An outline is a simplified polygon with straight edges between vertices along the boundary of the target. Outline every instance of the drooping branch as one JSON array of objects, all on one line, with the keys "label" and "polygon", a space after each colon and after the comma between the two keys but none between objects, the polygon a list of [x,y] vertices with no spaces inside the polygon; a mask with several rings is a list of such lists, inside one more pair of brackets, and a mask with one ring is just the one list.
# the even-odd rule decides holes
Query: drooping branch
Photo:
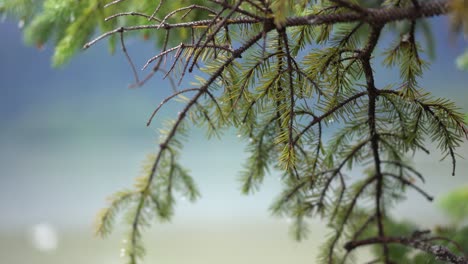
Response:
[{"label": "drooping branch", "polygon": [[333,254],[335,247],[345,228],[345,226],[347,222],[354,210],[357,202],[361,195],[368,186],[372,183],[377,180],[377,176],[372,176],[367,179],[360,187],[352,199],[350,204],[345,210],[345,214],[341,223],[339,223],[339,227],[328,251],[328,264],[333,264],[334,262]]},{"label": "drooping branch", "polygon": [[[375,48],[380,37],[381,31],[383,26],[380,24],[372,27],[368,41],[360,56],[363,69],[365,75],[369,101],[368,108],[368,115],[369,119],[368,123],[369,127],[369,132],[371,140],[371,145],[374,161],[374,167],[377,179],[376,184],[375,200],[376,204],[376,219],[379,237],[384,237],[385,233],[383,221],[385,217],[382,206],[383,194],[383,175],[381,169],[381,161],[379,147],[379,135],[376,126],[377,113],[376,112],[376,102],[378,94],[375,86],[372,66],[371,65],[371,55]],[[382,243],[383,251],[383,256],[386,264],[390,264],[389,250],[386,243]]]},{"label": "drooping branch", "polygon": [[350,103],[354,102],[359,98],[367,94],[367,92],[360,92],[341,102],[326,112],[319,116],[315,118],[298,134],[294,140],[294,144],[296,144],[303,134],[308,130],[321,121],[326,118],[332,115],[341,108]]},{"label": "drooping branch", "polygon": [[138,246],[137,244],[140,233],[139,225],[144,203],[151,187],[164,152],[168,149],[169,144],[176,134],[179,127],[187,114],[192,107],[197,104],[199,98],[208,91],[210,86],[220,75],[223,71],[225,67],[232,63],[237,57],[248,49],[261,38],[261,34],[258,34],[245,43],[242,47],[234,51],[234,55],[225,61],[218,69],[203,85],[198,88],[198,91],[186,105],[179,115],[178,118],[170,130],[165,140],[159,145],[160,149],[149,172],[149,176],[144,187],[141,192],[134,219],[133,220],[131,232],[131,245],[134,250],[131,251],[129,256],[132,263],[136,263],[137,254],[136,250]]},{"label": "drooping branch", "polygon": [[147,122],[147,126],[149,126],[151,124],[152,120],[157,113],[161,108],[163,106],[172,99],[182,94],[187,92],[200,91],[200,89],[198,88],[188,88],[174,93],[169,96],[162,101],[153,112]]},{"label": "drooping branch", "polygon": [[413,183],[409,180],[394,174],[390,173],[383,173],[383,175],[389,176],[403,183],[403,184],[411,187],[417,191],[427,199],[427,200],[432,201],[433,201],[434,198],[419,187]]},{"label": "drooping branch", "polygon": [[[120,27],[105,33],[83,46],[88,48],[104,38],[120,33],[122,49],[133,69],[137,85],[144,83],[160,68],[161,63],[174,54],[169,69],[164,71],[166,77],[172,77],[173,71],[181,74],[180,80],[196,66],[209,76],[198,87],[178,91],[175,87],[173,94],[162,101],[151,116],[148,125],[158,110],[170,100],[185,92],[197,92],[186,104],[160,145],[148,178],[138,196],[135,216],[132,223],[131,244],[136,247],[140,232],[140,224],[146,199],[150,194],[150,187],[161,172],[163,153],[170,154],[170,182],[174,176],[175,156],[170,146],[185,118],[196,107],[198,117],[207,122],[210,128],[217,130],[218,123],[227,123],[224,119],[233,115],[234,123],[255,142],[254,159],[245,175],[243,191],[247,193],[261,181],[265,172],[272,164],[269,153],[285,152],[273,166],[284,169],[288,186],[277,207],[295,205],[292,214],[302,223],[302,217],[328,205],[326,199],[339,176],[338,195],[331,209],[322,214],[332,221],[339,218],[326,258],[329,263],[334,263],[336,248],[348,234],[353,238],[347,245],[348,252],[362,245],[375,244],[383,248],[383,259],[386,264],[392,263],[388,244],[395,243],[385,232],[387,193],[386,179],[393,179],[416,190],[430,200],[431,196],[402,175],[408,171],[423,180],[423,176],[402,161],[403,154],[391,145],[392,140],[406,149],[424,149],[419,138],[408,143],[408,135],[412,132],[404,109],[409,98],[387,99],[398,116],[401,129],[393,134],[380,124],[396,113],[382,111],[379,97],[403,95],[393,90],[379,90],[375,84],[371,58],[385,24],[408,19],[411,24],[409,40],[415,48],[415,24],[417,19],[449,13],[449,0],[423,3],[412,0],[413,5],[373,8],[367,8],[348,0],[330,0],[334,5],[304,16],[286,18],[281,23],[277,23],[270,1],[239,0],[235,1],[210,0],[210,5],[191,5],[179,8],[162,15],[162,19],[155,17],[163,4],[161,0],[151,16],[136,12],[121,13],[108,17],[107,20],[125,16],[146,17],[151,24]],[[142,82],[138,79],[133,63],[127,52],[123,38],[124,33],[142,30],[166,31],[163,49],[156,55],[148,59],[143,68],[155,63],[153,70]],[[323,63],[313,64],[311,68],[321,68],[315,75],[302,68],[299,50],[315,41],[323,45],[328,39],[332,46],[319,55],[325,58]],[[345,119],[351,118],[352,129],[346,128],[349,134],[343,134],[327,154],[322,147],[322,130],[335,118]],[[354,163],[372,164],[369,176],[356,185],[347,186],[342,171],[347,163],[351,168]],[[375,200],[375,209],[359,229],[350,234],[348,229],[359,214],[358,198],[365,197]],[[424,113],[432,116],[441,127],[446,128],[437,111],[449,111],[416,100],[412,101],[419,106],[414,127],[415,134]],[[180,29],[191,32],[190,44],[184,39],[178,46],[168,47],[170,33]],[[317,41],[311,32],[300,45],[296,45],[294,32],[301,27],[321,31]],[[201,12],[211,19],[174,23],[168,23],[175,18],[186,19],[188,12]],[[375,223],[377,227],[375,240],[357,240],[368,226]],[[243,53],[256,44],[263,51],[252,58],[242,57]],[[366,29],[370,29],[367,40],[361,49],[356,36]],[[341,34],[330,26],[340,23],[354,23]],[[457,140],[447,143],[452,159]],[[275,65],[270,72],[258,69],[269,67],[270,61]],[[400,176],[385,170],[398,168]],[[209,97],[207,106],[201,103],[203,96]],[[219,97],[216,89],[223,86],[225,90]],[[304,96],[302,85],[306,86],[310,93]],[[132,252],[130,256],[134,263],[137,255]],[[304,100],[306,107],[299,106],[300,99]],[[167,186],[169,194],[173,185],[171,181]],[[245,115],[240,123],[237,114]],[[318,99],[312,96],[314,90],[319,95]],[[365,84],[361,83],[361,76],[365,76]],[[301,115],[311,119],[301,121]],[[179,72],[175,66],[183,64]],[[242,35],[251,29],[254,33]],[[116,0],[110,4],[116,4],[123,0]],[[256,43],[263,38],[263,45]],[[445,136],[452,136],[448,129]],[[308,100],[314,103],[310,108]],[[364,154],[364,148],[371,150]],[[241,75],[234,72],[240,69]],[[300,158],[294,158],[297,152]]]}]

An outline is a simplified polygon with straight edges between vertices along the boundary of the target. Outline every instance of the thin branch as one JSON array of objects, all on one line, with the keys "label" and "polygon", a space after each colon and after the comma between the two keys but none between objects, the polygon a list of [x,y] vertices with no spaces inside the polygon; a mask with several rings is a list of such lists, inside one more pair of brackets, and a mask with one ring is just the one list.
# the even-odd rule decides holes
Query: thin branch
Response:
[{"label": "thin branch", "polygon": [[367,95],[367,92],[360,92],[345,100],[335,106],[326,112],[316,118],[314,118],[312,122],[311,122],[298,134],[294,140],[294,144],[297,144],[298,141],[302,136],[305,133],[312,127],[319,122],[331,115],[335,113],[335,112],[349,103],[354,101],[359,98],[365,95]]},{"label": "thin branch", "polygon": [[229,46],[225,45],[226,46],[216,45],[204,45],[204,47],[199,47],[195,45],[191,44],[180,43],[179,45],[172,48],[166,50],[149,59],[145,64],[142,69],[144,70],[150,64],[157,59],[168,54],[169,53],[176,51],[179,53],[183,51],[181,50],[188,48],[199,49],[210,48],[214,49],[218,49],[232,53],[233,51]]},{"label": "thin branch", "polygon": [[400,181],[405,185],[407,185],[411,187],[417,191],[427,199],[427,200],[432,201],[433,201],[434,198],[419,187],[407,179],[391,173],[382,173],[382,175],[384,175],[392,177]]},{"label": "thin branch", "polygon": [[283,41],[287,57],[287,61],[288,69],[287,68],[289,79],[288,77],[289,84],[290,108],[288,130],[288,144],[289,152],[295,151],[294,150],[293,134],[294,118],[295,96],[294,86],[293,81],[293,67],[292,63],[291,54],[288,41],[288,37],[285,29],[283,29],[280,33],[282,36]]},{"label": "thin branch", "polygon": [[354,146],[352,151],[343,159],[339,165],[339,166],[332,170],[332,174],[327,180],[325,184],[322,188],[322,190],[320,196],[318,203],[317,201],[318,206],[322,205],[329,187],[334,179],[349,160],[353,158],[359,151],[371,141],[370,139],[366,139]]},{"label": "thin branch", "polygon": [[[379,147],[379,136],[376,127],[376,102],[378,94],[375,85],[372,67],[370,62],[372,53],[374,50],[380,37],[381,32],[383,25],[378,25],[372,27],[368,41],[360,56],[363,69],[365,75],[369,101],[368,106],[368,113],[369,121],[368,121],[372,152],[375,166],[377,180],[376,185],[375,204],[376,202],[376,217],[379,237],[384,237],[385,233],[383,221],[384,215],[382,206],[383,186],[383,176],[381,170],[381,165]],[[382,244],[383,250],[383,256],[386,264],[390,264],[389,250],[387,245],[384,243]]]},{"label": "thin branch", "polygon": [[148,127],[151,123],[154,117],[161,108],[163,106],[172,99],[184,93],[189,92],[198,91],[201,89],[197,88],[188,88],[190,89],[185,89],[174,93],[168,97],[164,99],[152,113],[148,121],[147,120],[147,125]]},{"label": "thin branch", "polygon": [[139,79],[138,74],[136,70],[136,68],[130,56],[127,51],[124,40],[123,33],[124,32],[120,32],[120,37],[122,50],[125,55],[126,58],[131,67],[132,71],[134,75],[135,81],[137,83],[139,83]]},{"label": "thin branch", "polygon": [[346,243],[344,247],[348,251],[354,250],[355,248],[368,245],[379,244],[399,244],[408,246],[413,248],[418,249],[435,256],[437,260],[446,261],[450,263],[457,264],[464,264],[468,263],[468,258],[462,256],[458,256],[451,252],[447,247],[426,242],[427,239],[423,239],[411,237],[373,237],[366,239],[357,241],[353,241]]},{"label": "thin branch", "polygon": [[456,247],[456,249],[466,257],[468,257],[468,255],[465,251],[461,245],[461,244],[456,241],[453,240],[446,237],[438,236],[434,236],[423,240],[426,241],[430,241],[439,240],[449,242],[447,243],[451,244]]},{"label": "thin branch", "polygon": [[346,211],[345,215],[342,222],[339,226],[340,226],[336,233],[335,239],[333,240],[328,252],[328,262],[329,264],[333,264],[333,252],[336,245],[344,229],[344,227],[348,220],[353,210],[358,199],[362,193],[368,186],[369,185],[377,179],[376,175],[372,177],[369,177],[362,185],[358,190],[355,195],[352,199],[350,204]]},{"label": "thin branch", "polygon": [[[187,22],[171,24],[163,24],[162,26],[158,24],[154,25],[140,25],[124,27],[120,27],[110,31],[106,32],[85,44],[82,48],[87,49],[95,44],[99,41],[103,39],[121,31],[135,31],[147,29],[160,29],[189,28],[196,28],[201,26],[203,27],[211,24],[213,20],[199,20],[197,21]],[[237,19],[232,19],[225,21],[225,25],[236,24],[251,24],[258,23],[258,20],[247,18],[235,18]]]},{"label": "thin branch", "polygon": [[[381,9],[369,9],[370,15],[363,17],[359,14],[348,13],[338,14],[312,15],[301,17],[291,17],[286,19],[285,27],[312,25],[322,25],[353,22],[364,22],[370,24],[383,24],[396,21],[410,19],[416,19],[426,17],[431,17],[446,14],[449,10],[449,2],[446,0],[434,1],[422,4],[417,10],[413,7],[403,8],[398,7]],[[200,20],[196,21],[172,24],[164,24],[162,27],[166,29],[179,28],[194,28],[202,26],[207,26],[212,24],[213,20]],[[262,23],[264,20],[248,18],[237,18],[227,20],[223,23],[227,25],[234,24],[253,24]],[[120,28],[116,28],[101,35],[84,45],[84,50],[93,45],[98,41],[111,35],[119,32]],[[122,27],[124,31],[131,31],[144,29],[161,28],[162,25],[137,25],[139,26]],[[118,0],[114,2],[119,2],[124,0]]]},{"label": "thin branch", "polygon": [[137,12],[131,11],[133,12],[124,12],[115,14],[108,17],[106,17],[104,21],[108,21],[122,16],[139,16],[144,17],[148,19],[151,19],[157,22],[160,22],[160,20],[156,18],[152,18],[149,16],[145,14]]},{"label": "thin branch", "polygon": [[[367,219],[361,226],[353,235],[352,241],[354,241],[358,239],[373,221],[375,221],[375,216],[374,214],[367,218]],[[347,251],[344,256],[341,263],[342,264],[346,263],[346,261],[351,251]],[[381,260],[380,259],[376,259],[378,260],[374,262],[368,262],[365,264],[376,263]]]},{"label": "thin branch", "polygon": [[410,166],[407,165],[399,161],[395,161],[383,160],[381,162],[382,164],[386,164],[384,163],[395,165],[399,167],[402,167],[410,171],[415,174],[418,178],[420,178],[423,183],[425,183],[425,179],[421,173],[420,173]]},{"label": "thin branch", "polygon": [[[153,67],[151,72],[141,81],[137,83],[131,85],[130,88],[140,87],[144,85],[147,81],[151,79],[154,74],[158,71],[160,71],[168,75],[168,71],[165,70],[161,68],[160,67],[163,57],[159,57],[161,58],[156,62],[154,67]],[[164,40],[163,46],[161,50],[161,52],[163,52],[167,50],[167,46],[169,41],[170,32],[172,32],[170,30],[166,30],[166,34]],[[171,84],[172,90],[176,92],[177,91],[175,83],[173,79],[174,78],[169,77],[170,82]]]},{"label": "thin branch", "polygon": [[[231,18],[231,16],[235,13],[237,8],[242,4],[243,0],[239,0],[237,4],[231,8],[231,11],[223,18],[218,23],[218,19],[224,11],[224,9],[217,14],[213,20],[212,26],[215,22],[217,26],[213,29],[209,26],[204,32],[197,43],[196,46],[200,45],[205,35],[207,35],[206,39],[201,47],[201,49],[205,48],[214,38],[215,36],[218,32],[223,27],[227,20]],[[189,72],[192,72],[193,69],[195,64],[197,63],[198,59],[201,54],[201,52],[197,52],[194,57],[191,65],[188,69]],[[207,34],[210,29],[213,31],[208,35]]]},{"label": "thin branch", "polygon": [[366,9],[359,5],[346,0],[330,0],[330,1],[335,3],[339,5],[340,6],[347,8],[358,13],[365,15],[368,13]]},{"label": "thin branch", "polygon": [[[383,137],[385,136],[392,137],[399,139],[402,141],[403,141],[407,140],[407,136],[391,133],[380,133],[379,135]],[[423,151],[427,154],[430,154],[430,151],[426,148],[420,144],[416,142],[412,142],[412,144],[413,144],[417,147]]]},{"label": "thin branch", "polygon": [[[216,11],[210,8],[204,6],[193,4],[192,5],[176,9],[166,15],[162,20],[160,24],[161,26],[164,25],[167,20],[174,15],[179,12],[187,10],[191,11],[195,9],[197,9],[204,10],[216,15],[217,13]],[[187,13],[183,15],[185,16],[189,13]]]},{"label": "thin branch", "polygon": [[245,16],[253,18],[257,20],[261,20],[263,18],[250,12],[240,8],[240,6],[234,7],[236,6],[230,5],[228,1],[220,0],[207,0],[209,1],[217,4],[223,7],[223,8],[235,10],[237,13],[245,15]]},{"label": "thin branch", "polygon": [[442,15],[449,12],[449,1],[445,0],[433,1],[422,3],[418,8],[410,7],[370,8],[366,9],[367,15],[365,16],[359,13],[336,13],[320,15],[313,14],[301,17],[293,17],[287,18],[285,25],[287,27],[294,26],[315,25],[319,25],[356,22],[364,22],[371,25],[379,25],[402,20],[413,20],[426,17],[430,17]]},{"label": "thin branch", "polygon": [[118,4],[119,3],[123,1],[126,1],[124,0],[115,0],[111,2],[105,5],[104,4],[104,8],[106,8],[112,5]]},{"label": "thin branch", "polygon": [[164,0],[160,0],[158,5],[151,15],[148,19],[148,20],[152,20],[155,16],[158,11],[159,11],[162,6],[164,2]]},{"label": "thin branch", "polygon": [[[435,112],[430,107],[442,107],[439,105],[427,104],[417,99],[413,99],[412,101],[420,106],[422,110],[429,114],[437,123],[440,129],[444,134],[445,140],[450,140],[451,136],[447,126],[446,126]],[[452,176],[455,176],[456,164],[455,152],[454,148],[458,145],[452,142],[451,144],[447,143],[448,155],[452,156],[451,157],[452,163]],[[379,90],[378,93],[381,94],[391,94],[402,97],[403,95],[397,91],[393,90]],[[464,131],[464,127],[463,124],[457,124],[462,131]],[[448,111],[447,108],[443,110]]]}]

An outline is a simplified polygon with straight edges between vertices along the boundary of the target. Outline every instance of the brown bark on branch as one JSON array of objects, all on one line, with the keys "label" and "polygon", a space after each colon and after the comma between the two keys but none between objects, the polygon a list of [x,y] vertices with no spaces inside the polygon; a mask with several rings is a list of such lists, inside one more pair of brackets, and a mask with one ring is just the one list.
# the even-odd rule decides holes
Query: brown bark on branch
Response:
[{"label": "brown bark on branch", "polygon": [[446,247],[441,245],[437,245],[427,242],[427,238],[411,237],[373,237],[363,240],[353,241],[346,243],[344,247],[348,252],[353,250],[358,247],[376,244],[399,244],[411,247],[415,249],[421,250],[430,254],[434,256],[438,260],[444,261],[455,264],[468,264],[468,258],[463,256],[459,256],[453,253]]},{"label": "brown bark on branch", "polygon": [[442,15],[449,12],[449,1],[437,1],[421,4],[417,7],[412,6],[404,8],[397,7],[385,8],[373,8],[361,9],[366,12],[354,13],[328,14],[324,15],[312,15],[301,17],[296,17],[288,18],[285,24],[287,26],[318,25],[351,22],[364,22],[372,25],[385,24],[391,22],[402,20],[413,20],[426,17],[430,17]]}]

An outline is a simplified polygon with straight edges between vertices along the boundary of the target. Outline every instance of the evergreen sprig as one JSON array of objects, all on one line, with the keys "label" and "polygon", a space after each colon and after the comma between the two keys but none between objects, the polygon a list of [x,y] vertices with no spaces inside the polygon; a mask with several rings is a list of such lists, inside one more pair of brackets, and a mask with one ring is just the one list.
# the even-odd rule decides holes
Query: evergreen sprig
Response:
[{"label": "evergreen sprig", "polygon": [[[466,8],[462,0],[429,1],[405,0],[370,1],[330,0],[311,1],[259,0],[161,1],[157,3],[146,1],[117,0],[107,3],[95,0],[71,1],[45,0],[41,12],[35,5],[27,8],[14,8],[15,4],[23,7],[30,2],[22,0],[0,1],[0,11],[20,17],[36,12],[41,13],[25,23],[28,42],[40,45],[52,40],[56,45],[54,64],[58,65],[66,61],[82,46],[86,49],[108,37],[113,47],[119,37],[121,47],[135,75],[135,86],[142,85],[160,70],[172,82],[174,93],[162,101],[150,117],[147,125],[168,101],[179,98],[184,105],[175,120],[161,131],[162,138],[155,155],[151,156],[142,176],[137,179],[134,189],[116,193],[98,217],[97,233],[104,236],[110,232],[116,215],[124,210],[129,227],[126,246],[122,252],[134,264],[144,255],[142,232],[156,219],[169,220],[173,214],[177,193],[194,202],[200,195],[194,181],[179,162],[185,132],[192,123],[207,128],[208,135],[220,136],[223,128],[236,127],[240,136],[248,139],[249,156],[240,177],[242,193],[247,194],[257,190],[271,169],[281,170],[283,189],[271,207],[272,213],[293,219],[291,231],[296,240],[305,239],[308,230],[307,219],[318,215],[326,219],[332,232],[323,247],[319,259],[320,263],[347,263],[353,260],[353,252],[363,245],[377,245],[380,263],[395,263],[401,246],[419,249],[452,263],[468,263],[466,257],[457,255],[433,240],[424,240],[420,234],[397,233],[388,220],[388,210],[403,198],[406,188],[412,188],[430,201],[433,197],[418,186],[414,178],[425,179],[408,161],[407,153],[417,151],[427,152],[427,141],[435,142],[443,155],[451,158],[455,175],[456,150],[467,136],[466,119],[455,104],[447,99],[435,98],[418,85],[428,64],[421,57],[423,50],[415,38],[420,31],[430,40],[430,33],[423,18],[451,14],[455,30],[466,29]],[[149,58],[143,69],[152,68],[147,76],[141,79],[125,45],[125,39],[133,33],[141,33],[144,39],[155,38],[161,47],[160,52]],[[400,69],[399,86],[378,87],[374,80],[374,59],[380,49],[384,50],[384,66]],[[391,44],[379,43],[383,35],[395,31],[401,37]],[[190,74],[195,75],[193,87],[178,91],[180,83]],[[358,179],[349,180],[348,171],[358,165],[364,168]],[[326,143],[323,134],[333,124],[338,124],[338,131]],[[86,44],[98,26],[104,33]],[[395,27],[395,22],[405,22],[406,27]]]}]

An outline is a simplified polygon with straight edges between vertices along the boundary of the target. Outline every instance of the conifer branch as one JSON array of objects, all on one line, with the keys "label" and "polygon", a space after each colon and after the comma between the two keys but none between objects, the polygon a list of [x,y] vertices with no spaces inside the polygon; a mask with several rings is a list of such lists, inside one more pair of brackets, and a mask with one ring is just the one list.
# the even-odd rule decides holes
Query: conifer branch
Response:
[{"label": "conifer branch", "polygon": [[132,71],[134,75],[135,81],[137,83],[139,83],[139,79],[138,74],[136,70],[135,63],[134,65],[133,61],[127,51],[127,47],[126,49],[123,33],[124,32],[120,32],[120,37],[122,50],[125,55],[126,58],[131,67]]},{"label": "conifer branch", "polygon": [[329,1],[334,2],[338,5],[349,9],[358,13],[365,14],[367,13],[367,10],[359,5],[357,4],[355,4],[347,0],[331,0]]},{"label": "conifer branch", "polygon": [[147,126],[149,126],[151,124],[152,120],[159,110],[168,102],[172,99],[184,93],[189,92],[196,91],[200,91],[200,89],[198,88],[188,88],[190,89],[185,89],[172,94],[168,97],[163,100],[153,112],[147,122]]},{"label": "conifer branch", "polygon": [[379,244],[399,244],[411,247],[428,253],[436,257],[437,260],[444,261],[449,263],[458,264],[463,264],[468,263],[468,259],[465,257],[456,255],[450,251],[447,247],[430,243],[427,242],[428,238],[412,237],[388,237],[374,237],[362,240],[352,241],[345,244],[345,248],[347,251],[351,251],[359,247],[368,245]]},{"label": "conifer branch", "polygon": [[147,18],[150,20],[153,20],[157,22],[161,22],[159,19],[149,16],[145,14],[138,12],[133,11],[131,12],[123,12],[112,15],[108,17],[106,17],[104,21],[106,21],[106,22],[110,20],[115,19],[119,17],[126,16],[138,16],[142,17]]},{"label": "conifer branch", "polygon": [[403,20],[413,20],[426,17],[431,17],[446,14],[449,10],[449,1],[445,0],[440,0],[436,1],[432,1],[422,4],[418,7],[401,7],[379,8],[373,8],[363,9],[364,16],[362,12],[356,13],[343,13],[320,15],[313,14],[302,17],[296,17],[288,18],[285,24],[286,27],[294,26],[313,25],[325,25],[341,23],[360,22],[364,22],[371,25],[383,25],[392,22]]},{"label": "conifer branch", "polygon": [[[418,89],[417,78],[421,76],[425,65],[420,56],[416,36],[416,24],[419,19],[450,13],[449,0],[423,2],[412,0],[405,4],[395,3],[370,9],[357,1],[333,0],[316,6],[301,0],[306,12],[297,12],[284,1],[242,0],[230,1],[210,0],[203,4],[186,5],[167,11],[165,1],[161,1],[149,11],[151,15],[138,12],[123,12],[105,18],[110,22],[132,16],[142,24],[119,27],[106,32],[85,44],[85,49],[108,37],[120,34],[122,50],[132,68],[135,78],[135,87],[144,84],[159,70],[174,83],[172,77],[178,74],[179,86],[186,74],[199,69],[206,77],[198,87],[180,90],[173,84],[174,93],[162,101],[150,116],[147,125],[167,102],[184,93],[195,92],[185,105],[160,145],[147,176],[131,196],[135,205],[132,220],[130,262],[135,263],[143,249],[140,244],[142,227],[146,220],[144,208],[151,200],[160,216],[169,217],[176,180],[183,172],[177,161],[178,135],[188,114],[197,125],[200,120],[213,132],[230,125],[236,126],[242,135],[250,138],[249,150],[251,155],[242,174],[242,193],[248,193],[258,188],[269,168],[283,169],[285,189],[272,208],[274,213],[293,215],[295,220],[294,229],[297,240],[303,238],[306,230],[304,218],[316,214],[326,217],[333,225],[335,233],[327,245],[323,258],[326,263],[346,262],[351,251],[358,247],[372,244],[382,248],[382,256],[378,260],[387,264],[394,263],[389,245],[397,243],[426,251],[443,260],[458,261],[457,257],[446,248],[429,247],[432,240],[414,236],[410,238],[397,238],[389,235],[385,205],[392,202],[390,187],[386,183],[396,183],[413,188],[429,200],[434,198],[414,183],[412,176],[425,180],[418,171],[404,162],[406,153],[411,150],[428,152],[424,145],[424,137],[429,136],[438,141],[442,152],[451,157],[455,173],[455,148],[460,145],[462,135],[468,136],[464,121],[452,103],[441,100],[432,100]],[[390,23],[402,20],[408,21],[409,29],[398,42],[387,50],[385,64],[390,67],[400,66],[402,87],[379,89],[375,84],[372,57],[384,28]],[[139,31],[161,31],[164,36],[162,48],[158,54],[147,59],[144,69],[152,64],[152,71],[141,81],[125,46],[124,34]],[[356,164],[370,165],[366,179],[350,185],[344,175],[346,164],[350,170]],[[329,149],[325,149],[322,137],[324,131],[335,118],[348,123],[331,141]],[[372,199],[372,213],[365,215],[357,203],[363,197]],[[154,196],[152,186],[164,179],[163,199]],[[179,32],[191,35],[174,46],[173,36]],[[370,230],[372,238],[360,240],[366,228]],[[314,44],[324,45],[323,50],[306,50]],[[161,64],[169,58],[171,62],[167,69],[162,69]],[[347,252],[340,256],[338,248],[344,244]],[[111,219],[114,211],[108,211],[103,220]],[[123,0],[116,0],[107,5],[115,5]],[[386,124],[393,117],[398,122]],[[334,199],[329,199],[331,191],[335,194]],[[187,186],[191,185],[190,180],[186,178]]]},{"label": "conifer branch", "polygon": [[[449,5],[448,0],[441,0],[437,1],[432,1],[428,3],[422,4],[417,8],[415,7],[402,8],[398,7],[373,9],[366,9],[366,17],[358,13],[329,14],[323,15],[317,15],[313,14],[308,16],[287,18],[284,27],[304,26],[308,25],[310,26],[327,25],[341,23],[360,22],[364,22],[372,25],[376,24],[381,25],[391,22],[409,19],[414,20],[419,18],[430,17],[446,14],[449,10]],[[133,31],[145,29],[156,29],[193,28],[212,25],[214,20],[201,20],[197,21],[170,24],[166,23],[161,23],[157,25],[142,25],[118,28],[105,33],[84,45],[85,50],[100,40],[121,31]],[[246,18],[225,19],[222,24],[226,25],[245,24],[251,24],[264,23],[264,19],[246,17]],[[216,3],[223,5],[228,5],[224,2],[216,1]],[[235,11],[242,12],[229,5]]]},{"label": "conifer branch", "polygon": [[[369,129],[369,133],[371,140],[371,146],[374,159],[377,182],[376,180],[376,193],[375,197],[376,205],[376,217],[378,229],[378,233],[380,237],[384,237],[385,233],[383,221],[385,216],[382,206],[383,186],[383,175],[381,169],[381,164],[379,146],[379,135],[376,129],[376,102],[378,94],[374,82],[373,71],[370,63],[371,55],[379,39],[382,28],[382,25],[378,25],[372,27],[368,41],[365,47],[360,55],[366,80],[367,86],[369,106],[368,105]],[[386,264],[390,264],[389,251],[387,244],[382,242],[383,252],[383,256]]]},{"label": "conifer branch", "polygon": [[[130,85],[130,88],[140,87],[142,86],[153,77],[154,74],[158,71],[164,72],[166,76],[169,75],[169,71],[167,71],[161,68],[160,67],[163,60],[163,56],[160,56],[158,61],[157,61],[149,74],[141,81]],[[162,46],[161,53],[166,52],[169,41],[170,34],[171,30],[166,30],[166,33],[164,38],[164,42]],[[169,78],[171,83],[171,85],[174,91],[176,91],[175,86],[175,84],[172,78]]]},{"label": "conifer branch", "polygon": [[392,173],[384,173],[381,175],[386,176],[384,175],[389,176],[398,180],[402,182],[404,184],[402,185],[407,185],[411,187],[417,191],[426,198],[427,198],[428,201],[433,201],[434,198],[419,187],[414,184],[414,183],[407,179],[398,175],[396,175]]},{"label": "conifer branch", "polygon": [[321,115],[313,119],[313,121],[308,124],[296,137],[294,140],[294,144],[298,143],[297,142],[304,133],[312,127],[324,119],[335,113],[337,111],[346,105],[367,94],[367,92],[362,92],[356,94],[340,103]]},{"label": "conifer branch", "polygon": [[425,179],[422,174],[421,174],[413,168],[402,162],[398,161],[394,161],[382,160],[381,163],[385,164],[385,163],[394,165],[400,167],[401,167],[410,171],[414,174],[419,178],[420,178],[423,183],[425,183]]},{"label": "conifer branch", "polygon": [[176,134],[179,127],[187,114],[192,107],[197,104],[199,98],[208,91],[210,86],[221,74],[226,66],[232,63],[237,57],[248,49],[261,38],[261,34],[259,34],[252,38],[238,49],[234,51],[234,55],[224,62],[210,78],[201,86],[196,90],[198,91],[186,105],[179,115],[169,132],[165,140],[159,145],[160,149],[149,172],[149,176],[139,194],[138,204],[135,210],[135,215],[133,219],[131,231],[131,242],[130,240],[131,249],[129,253],[130,263],[135,264],[139,255],[140,246],[138,245],[141,234],[140,221],[141,223],[142,213],[145,201],[150,194],[150,188],[156,175],[160,162],[165,151],[169,150],[169,144]]},{"label": "conifer branch", "polygon": [[333,169],[331,174],[326,181],[326,182],[322,188],[322,189],[319,200],[317,203],[318,207],[323,206],[323,202],[326,196],[326,194],[332,182],[335,178],[338,174],[339,175],[342,169],[350,159],[354,157],[358,152],[362,150],[362,148],[371,142],[371,139],[367,139],[355,145],[352,149],[351,153],[348,154],[335,169]]},{"label": "conifer branch", "polygon": [[337,243],[343,232],[346,224],[352,213],[355,208],[358,199],[362,194],[365,189],[372,183],[377,180],[377,176],[371,176],[373,177],[369,177],[364,183],[363,182],[352,199],[350,204],[346,207],[345,214],[343,218],[341,223],[339,223],[339,227],[337,231],[336,229],[336,234],[328,251],[328,262],[329,264],[333,264],[334,262],[333,252]]}]

